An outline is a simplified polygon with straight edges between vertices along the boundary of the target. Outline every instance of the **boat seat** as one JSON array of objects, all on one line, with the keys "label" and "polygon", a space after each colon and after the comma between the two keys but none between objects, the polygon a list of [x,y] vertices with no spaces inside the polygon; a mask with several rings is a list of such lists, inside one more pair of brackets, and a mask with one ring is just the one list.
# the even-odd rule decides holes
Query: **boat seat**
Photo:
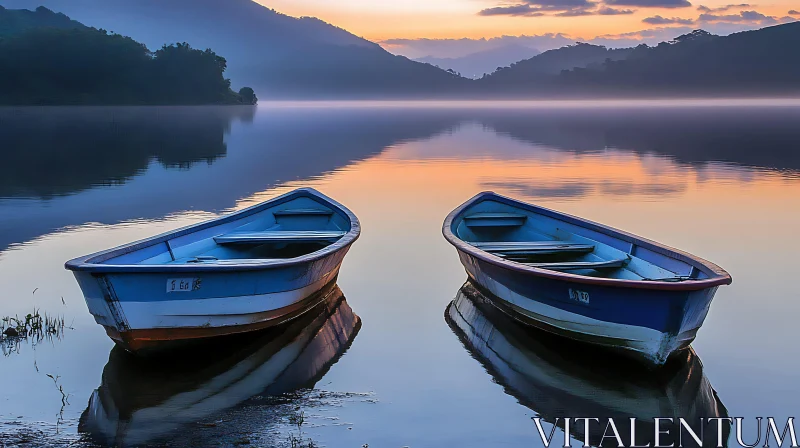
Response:
[{"label": "boat seat", "polygon": [[333,211],[329,210],[319,209],[286,209],[284,210],[278,210],[273,212],[273,215],[277,217],[294,216],[329,216],[333,215]]},{"label": "boat seat", "polygon": [[525,242],[476,242],[471,244],[477,248],[500,256],[507,255],[523,256],[528,255],[540,255],[566,253],[589,253],[593,251],[595,246],[590,244],[570,243],[555,241],[529,241]]},{"label": "boat seat", "polygon": [[491,212],[487,212],[483,213],[475,213],[464,217],[464,222],[467,227],[516,227],[521,226],[527,221],[527,216],[522,214],[513,213]]},{"label": "boat seat", "polygon": [[594,269],[594,270],[609,269],[615,269],[625,267],[629,262],[631,258],[624,258],[626,259],[608,260],[593,262],[564,262],[542,263],[521,263],[528,266],[551,270],[562,270],[566,271],[571,270]]},{"label": "boat seat", "polygon": [[265,231],[255,232],[249,231],[233,232],[215,237],[214,239],[216,243],[221,245],[230,244],[262,244],[272,242],[335,242],[347,233],[343,231],[329,231]]}]

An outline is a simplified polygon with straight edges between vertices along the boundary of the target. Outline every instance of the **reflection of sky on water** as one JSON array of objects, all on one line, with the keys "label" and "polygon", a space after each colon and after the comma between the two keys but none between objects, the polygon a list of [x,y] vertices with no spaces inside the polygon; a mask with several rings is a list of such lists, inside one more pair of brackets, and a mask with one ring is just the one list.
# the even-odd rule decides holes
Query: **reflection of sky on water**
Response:
[{"label": "reflection of sky on water", "polygon": [[[800,227],[799,128],[787,122],[800,115],[796,109],[663,112],[661,123],[654,119],[658,111],[371,110],[270,109],[262,106],[253,117],[231,115],[208,108],[175,112],[155,125],[129,111],[124,129],[147,129],[155,145],[138,151],[146,155],[106,171],[81,164],[94,153],[113,149],[113,131],[98,147],[85,146],[77,159],[62,156],[51,169],[64,172],[55,177],[8,176],[24,169],[7,162],[0,170],[0,314],[27,313],[33,306],[64,315],[73,328],[62,341],[0,360],[5,376],[23,378],[26,384],[0,383],[1,410],[0,420],[54,421],[61,402],[46,373],[59,374],[72,399],[64,414],[73,423],[98,384],[112,344],[87,313],[78,287],[62,263],[69,258],[208,219],[225,210],[247,206],[301,185],[314,187],[344,203],[358,215],[365,230],[344,263],[340,285],[364,326],[355,344],[316,386],[332,392],[374,393],[377,403],[349,403],[313,418],[313,436],[328,446],[437,445],[487,446],[537,444],[530,410],[517,405],[467,354],[441,317],[465,276],[452,248],[440,237],[444,215],[479,190],[491,189],[627,230],[691,252],[720,264],[733,274],[735,284],[720,290],[695,346],[707,376],[733,416],[791,416],[798,395],[793,376],[798,360],[784,351],[800,312],[793,283],[793,257],[800,245],[791,235]],[[193,152],[192,122],[214,131],[219,150]],[[73,149],[92,142],[93,126],[77,137],[38,138]],[[46,150],[17,136],[15,149],[25,151]],[[0,134],[9,135],[8,117],[0,110]],[[325,423],[333,416],[354,426],[352,430]],[[51,115],[39,121],[65,120]]]}]

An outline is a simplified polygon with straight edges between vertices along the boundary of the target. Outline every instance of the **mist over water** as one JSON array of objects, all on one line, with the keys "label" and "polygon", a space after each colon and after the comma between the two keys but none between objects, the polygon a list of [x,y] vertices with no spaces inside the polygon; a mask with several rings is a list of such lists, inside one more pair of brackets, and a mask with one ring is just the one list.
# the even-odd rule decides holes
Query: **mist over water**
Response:
[{"label": "mist over water", "polygon": [[[0,359],[0,434],[41,429],[53,443],[70,442],[100,430],[84,424],[91,396],[103,396],[106,411],[121,400],[108,386],[109,375],[128,363],[89,315],[77,284],[62,264],[68,259],[194,223],[266,200],[300,186],[311,186],[347,205],[360,218],[364,231],[344,262],[339,283],[347,305],[314,321],[314,329],[344,328],[353,337],[327,351],[315,347],[313,333],[287,329],[281,346],[264,351],[245,343],[223,363],[213,363],[191,388],[177,379],[134,385],[158,398],[126,407],[145,413],[194,391],[214,405],[213,412],[172,426],[145,444],[185,445],[220,436],[229,445],[244,437],[256,445],[281,445],[298,432],[291,415],[304,411],[303,436],[325,446],[541,446],[532,417],[551,415],[557,401],[568,415],[581,416],[598,409],[630,414],[641,413],[625,398],[633,384],[663,407],[662,396],[680,397],[679,404],[657,410],[667,416],[680,416],[695,402],[688,390],[714,390],[729,416],[786,418],[796,411],[795,373],[800,363],[789,346],[800,313],[791,258],[800,248],[794,235],[800,226],[800,103],[792,100],[668,101],[664,102],[463,102],[265,103],[258,107],[76,108],[0,108],[0,317],[28,313],[34,308],[64,316],[69,326],[62,339],[34,346],[24,344]],[[452,247],[441,237],[441,224],[447,213],[480,190],[491,190],[610,225],[687,251],[717,263],[733,275],[734,284],[720,289],[687,363],[675,367],[670,378],[609,379],[592,376],[592,363],[613,362],[574,350],[562,355],[560,342],[523,332],[491,314],[469,314],[461,289],[466,276]],[[280,399],[211,394],[203,387],[245,359],[260,355],[264,366],[284,366],[268,355],[302,345],[308,358],[294,365],[315,380],[299,389],[280,389]],[[508,339],[480,345],[486,333],[475,330],[478,322]],[[58,377],[70,401],[62,410],[61,396],[48,374]],[[357,332],[353,318],[327,323],[345,310],[361,318]],[[593,408],[577,398],[589,394]]]}]

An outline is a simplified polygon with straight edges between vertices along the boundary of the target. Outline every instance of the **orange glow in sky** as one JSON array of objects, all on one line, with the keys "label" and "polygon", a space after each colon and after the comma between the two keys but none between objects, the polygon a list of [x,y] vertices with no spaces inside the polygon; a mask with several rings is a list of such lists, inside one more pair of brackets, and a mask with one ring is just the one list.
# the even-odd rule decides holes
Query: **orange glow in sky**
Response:
[{"label": "orange glow in sky", "polygon": [[[575,38],[589,39],[604,35],[614,35],[665,26],[644,23],[643,19],[655,16],[667,18],[697,19],[701,12],[696,9],[701,5],[714,9],[741,2],[729,0],[692,0],[692,6],[679,8],[661,8],[626,6],[618,6],[614,8],[635,10],[632,14],[618,15],[591,15],[572,17],[559,17],[548,15],[539,17],[479,16],[478,11],[488,8],[521,4],[526,1],[482,0],[402,0],[393,2],[360,0],[341,0],[334,2],[327,0],[256,0],[260,3],[292,16],[314,16],[375,42],[393,38],[487,38],[505,35],[538,35],[546,33],[563,33]],[[737,14],[742,10],[753,11],[779,19],[787,17],[790,10],[800,10],[797,0],[768,0],[768,3],[749,3],[748,7],[732,9],[718,14]],[[729,21],[730,25],[748,25],[746,20],[736,23]],[[696,24],[694,28],[703,28],[703,24]]]}]

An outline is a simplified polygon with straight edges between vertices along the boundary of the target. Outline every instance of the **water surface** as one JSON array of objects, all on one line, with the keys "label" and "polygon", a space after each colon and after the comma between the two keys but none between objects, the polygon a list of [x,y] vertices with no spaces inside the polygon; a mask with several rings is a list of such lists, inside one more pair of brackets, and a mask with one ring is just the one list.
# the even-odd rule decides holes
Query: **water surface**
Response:
[{"label": "water surface", "polygon": [[[794,416],[800,391],[794,378],[800,365],[794,334],[800,311],[793,261],[800,245],[795,235],[800,224],[800,106],[761,102],[679,105],[605,104],[539,105],[535,107],[472,104],[426,105],[263,105],[258,108],[25,108],[0,110],[0,315],[28,314],[35,308],[64,317],[68,327],[61,339],[5,347],[0,362],[0,429],[9,444],[27,437],[52,443],[89,443],[87,433],[102,443],[134,443],[120,426],[110,433],[86,424],[90,399],[128,381],[143,397],[138,408],[124,393],[113,396],[135,411],[186,398],[245,361],[261,355],[258,368],[285,368],[273,354],[304,346],[306,356],[292,366],[305,372],[310,381],[282,388],[260,375],[264,390],[254,396],[223,392],[204,395],[207,412],[169,423],[138,443],[196,446],[212,439],[224,445],[290,446],[292,436],[330,447],[374,446],[541,446],[532,417],[547,414],[551,400],[592,383],[584,373],[558,363],[530,364],[559,373],[546,389],[530,371],[520,372],[538,392],[513,386],[444,314],[467,278],[454,251],[441,236],[441,223],[448,212],[480,190],[490,190],[611,225],[693,253],[721,265],[733,275],[734,284],[720,289],[695,344],[691,362],[702,366],[702,380],[712,386],[730,416]],[[191,383],[186,368],[156,370],[127,361],[89,316],[77,283],[62,265],[68,259],[207,219],[269,199],[299,186],[312,186],[342,202],[359,216],[364,231],[346,259],[338,282],[352,316],[351,325],[315,321],[316,334],[286,328],[281,345],[264,352],[257,340],[238,343],[225,363],[209,358]],[[617,392],[598,397],[595,402],[633,412]],[[536,351],[524,359],[547,359],[562,350],[557,340]],[[600,390],[624,391],[632,380],[622,378]],[[519,344],[506,344],[505,359],[523,356]],[[314,347],[327,333],[351,336]],[[142,374],[116,379],[117,372],[139,368]],[[593,358],[581,364],[579,352],[566,366],[604,362]],[[501,333],[517,331],[489,319]],[[578,403],[565,412],[589,412]],[[57,385],[69,396],[64,406]]]}]

